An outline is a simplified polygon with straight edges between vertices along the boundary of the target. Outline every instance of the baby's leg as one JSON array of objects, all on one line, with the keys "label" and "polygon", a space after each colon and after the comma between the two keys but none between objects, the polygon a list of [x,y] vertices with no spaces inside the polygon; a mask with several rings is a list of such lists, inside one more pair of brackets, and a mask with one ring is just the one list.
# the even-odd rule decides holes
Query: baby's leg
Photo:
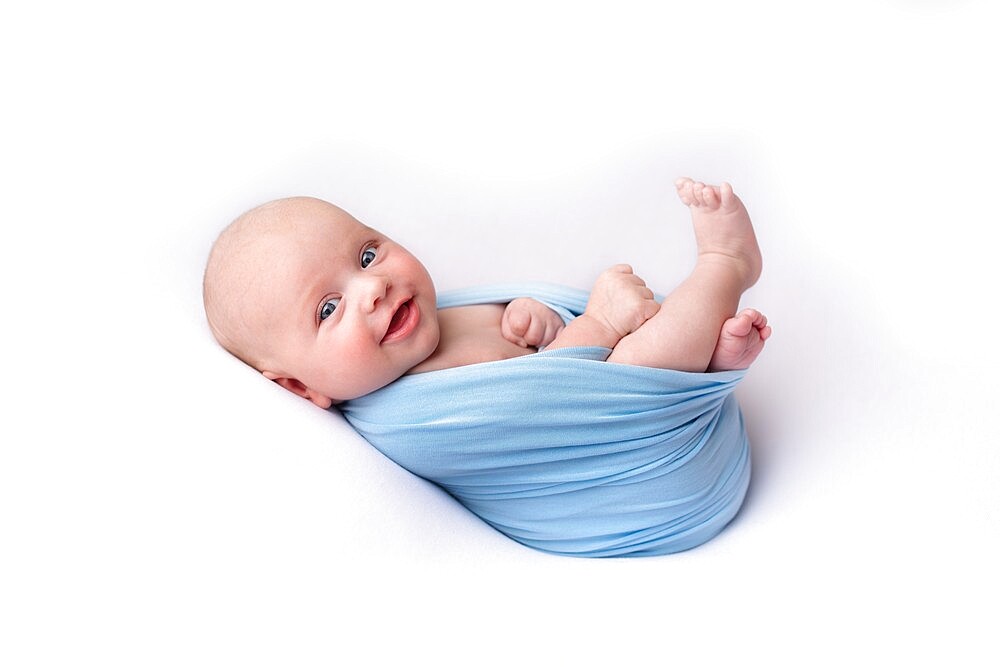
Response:
[{"label": "baby's leg", "polygon": [[748,213],[729,185],[709,186],[685,178],[677,181],[678,195],[690,207],[698,251],[696,266],[688,278],[665,298],[659,311],[638,329],[621,340],[608,358],[611,362],[696,372],[706,372],[716,350],[723,324],[734,316],[743,292],[755,283],[761,272],[761,256]]}]

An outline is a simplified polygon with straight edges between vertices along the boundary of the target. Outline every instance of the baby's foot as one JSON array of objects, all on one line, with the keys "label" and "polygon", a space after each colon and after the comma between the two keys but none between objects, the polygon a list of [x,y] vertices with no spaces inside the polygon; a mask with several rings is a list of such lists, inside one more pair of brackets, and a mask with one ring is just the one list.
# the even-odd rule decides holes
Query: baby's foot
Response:
[{"label": "baby's foot", "polygon": [[718,186],[712,186],[684,177],[675,182],[680,200],[690,207],[697,244],[699,261],[721,262],[735,269],[743,283],[744,290],[753,285],[759,277],[762,264],[761,255],[749,215],[740,199],[736,196],[728,182]]},{"label": "baby's foot", "polygon": [[745,309],[723,324],[718,342],[708,368],[709,372],[745,369],[750,366],[762,350],[765,342],[771,335],[771,327],[767,325],[767,318],[757,310]]}]

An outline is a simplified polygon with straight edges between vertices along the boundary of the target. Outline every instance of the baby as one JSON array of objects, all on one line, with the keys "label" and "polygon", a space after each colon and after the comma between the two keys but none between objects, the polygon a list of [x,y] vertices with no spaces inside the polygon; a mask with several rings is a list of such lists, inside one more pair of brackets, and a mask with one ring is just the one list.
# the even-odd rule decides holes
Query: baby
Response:
[{"label": "baby", "polygon": [[286,389],[324,408],[374,392],[403,376],[521,356],[545,349],[598,346],[612,349],[606,362],[696,372],[746,369],[758,355],[771,332],[764,315],[750,308],[735,315],[742,293],[755,283],[761,273],[761,256],[748,213],[729,185],[710,186],[684,177],[675,182],[680,200],[690,207],[699,255],[693,272],[660,303],[628,265],[615,265],[601,274],[592,289],[585,312],[567,325],[552,309],[529,297],[503,303],[437,309],[435,287],[425,267],[403,247],[328,202],[304,197],[271,201],[242,215],[222,232],[211,251],[204,279],[204,302],[211,331],[226,349]]},{"label": "baby", "polygon": [[602,272],[590,292],[533,284],[464,290],[439,297],[425,267],[402,247],[331,204],[307,197],[269,202],[242,215],[219,235],[210,255],[204,281],[205,307],[213,334],[224,347],[281,386],[325,409],[336,405],[358,433],[397,464],[438,485],[498,531],[526,545],[549,553],[592,557],[661,555],[695,547],[717,534],[737,514],[750,480],[750,447],[733,391],[772,333],[763,314],[749,309],[735,315],[741,295],[761,274],[761,257],[748,213],[729,185],[709,186],[684,178],[675,183],[681,200],[690,207],[699,253],[692,273],[660,303],[626,264]]}]

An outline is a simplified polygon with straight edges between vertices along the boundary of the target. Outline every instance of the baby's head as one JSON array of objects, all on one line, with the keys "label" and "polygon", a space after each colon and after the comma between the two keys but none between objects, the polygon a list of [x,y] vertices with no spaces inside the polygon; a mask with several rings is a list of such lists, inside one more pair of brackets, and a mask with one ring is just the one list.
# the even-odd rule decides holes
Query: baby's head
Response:
[{"label": "baby's head", "polygon": [[221,233],[210,253],[204,280],[204,303],[211,331],[224,348],[285,388],[326,409],[334,403],[367,394],[394,381],[435,352],[439,338],[434,284],[424,266],[407,250],[330,203],[313,198],[299,197],[271,201],[240,216]]}]

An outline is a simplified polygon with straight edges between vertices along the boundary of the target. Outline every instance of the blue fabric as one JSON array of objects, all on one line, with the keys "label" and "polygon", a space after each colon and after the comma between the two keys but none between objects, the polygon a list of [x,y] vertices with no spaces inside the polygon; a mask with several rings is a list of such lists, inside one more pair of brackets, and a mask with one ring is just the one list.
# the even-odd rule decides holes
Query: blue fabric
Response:
[{"label": "blue fabric", "polygon": [[[511,359],[406,376],[376,392],[339,406],[353,427],[381,452],[410,471],[439,485],[485,521],[518,542],[548,552],[587,557],[660,555],[692,548],[714,537],[738,512],[750,479],[749,444],[733,390],[746,372],[692,373],[606,363],[609,348],[580,347],[547,351]],[[440,295],[439,308],[482,303],[505,303],[519,296],[531,296],[557,310],[567,321],[584,310],[588,293],[563,287],[535,283],[461,290]]]}]

